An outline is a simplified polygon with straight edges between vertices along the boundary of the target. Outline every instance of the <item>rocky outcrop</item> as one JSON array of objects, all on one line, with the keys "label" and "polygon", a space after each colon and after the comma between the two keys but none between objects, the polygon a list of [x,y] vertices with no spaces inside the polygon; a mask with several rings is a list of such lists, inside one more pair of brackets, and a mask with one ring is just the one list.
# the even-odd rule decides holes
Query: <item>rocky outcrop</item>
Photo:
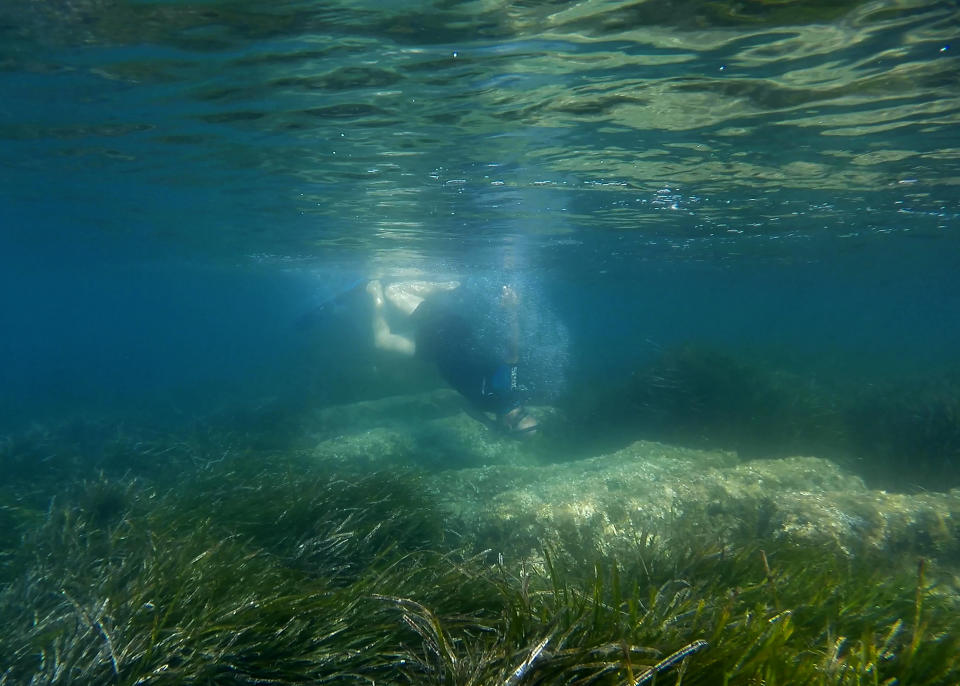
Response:
[{"label": "rocky outcrop", "polygon": [[[698,541],[704,545],[780,543],[799,546],[828,546],[850,556],[867,551],[960,562],[960,492],[901,494],[868,489],[861,478],[824,459],[803,456],[742,461],[732,452],[694,450],[641,440],[613,453],[558,463],[538,443],[507,439],[466,414],[458,397],[447,390],[407,398],[393,398],[324,410],[320,421],[326,432],[310,453],[310,458],[339,468],[382,469],[411,466],[428,472],[424,480],[459,536],[476,538],[481,544],[524,554],[550,541],[579,542],[585,554],[598,550],[627,549],[653,537],[666,541]],[[550,409],[533,410],[549,421]]]}]

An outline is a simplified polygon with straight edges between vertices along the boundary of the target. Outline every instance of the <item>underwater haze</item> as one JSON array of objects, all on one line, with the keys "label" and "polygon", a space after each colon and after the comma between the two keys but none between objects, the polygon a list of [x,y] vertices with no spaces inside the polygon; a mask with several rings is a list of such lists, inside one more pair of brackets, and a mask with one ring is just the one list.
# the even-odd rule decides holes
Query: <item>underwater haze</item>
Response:
[{"label": "underwater haze", "polygon": [[[0,683],[681,683],[956,683],[960,676],[960,523],[960,8],[955,1],[437,0],[2,0],[0,15],[0,481],[0,623]],[[502,416],[480,415],[442,368],[375,348],[373,279],[386,286],[457,280],[486,316],[508,286],[516,294],[523,407],[539,424],[528,436],[503,435]],[[388,324],[409,336],[395,307]],[[480,336],[510,337],[480,323]]]},{"label": "underwater haze", "polygon": [[303,345],[336,346],[337,340],[303,341],[292,326],[298,315],[367,276],[494,274],[538,290],[571,332],[571,358],[601,385],[649,357],[651,350],[694,340],[712,345],[769,347],[810,362],[832,360],[827,375],[856,365],[870,384],[902,371],[926,373],[955,362],[960,337],[958,219],[956,8],[952,3],[475,3],[13,2],[2,9],[2,113],[3,407],[11,416],[132,405],[161,415],[176,406],[205,408],[216,393],[282,395],[311,363],[300,356]]}]

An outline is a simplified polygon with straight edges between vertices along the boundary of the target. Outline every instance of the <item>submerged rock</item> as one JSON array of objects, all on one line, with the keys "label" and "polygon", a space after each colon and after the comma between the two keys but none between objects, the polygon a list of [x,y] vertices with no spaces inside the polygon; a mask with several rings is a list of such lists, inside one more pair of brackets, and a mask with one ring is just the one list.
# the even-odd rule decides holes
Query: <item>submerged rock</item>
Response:
[{"label": "submerged rock", "polygon": [[465,532],[475,532],[481,543],[525,555],[560,539],[569,550],[573,541],[586,557],[594,551],[630,550],[649,537],[691,545],[721,546],[770,541],[799,546],[828,546],[848,555],[879,551],[960,560],[960,493],[907,495],[868,490],[862,480],[829,461],[809,456],[740,463],[734,453],[693,450],[640,441],[612,454],[566,463],[533,467],[491,466],[481,469],[464,469],[435,475],[431,480],[447,511]]},{"label": "submerged rock", "polygon": [[[822,458],[796,457],[742,461],[733,452],[696,450],[643,441],[606,455],[558,463],[542,453],[543,444],[507,438],[465,413],[464,401],[454,391],[442,390],[412,396],[394,397],[325,409],[318,413],[315,423],[317,442],[308,453],[309,460],[338,469],[365,471],[412,467],[427,471],[426,481],[457,533],[481,544],[524,556],[548,543],[562,541],[566,550],[579,548],[586,559],[595,552],[629,551],[651,538],[685,547],[778,543],[796,546],[828,546],[848,556],[868,551],[960,561],[960,491],[906,495],[868,489],[861,478]],[[547,425],[557,419],[547,407],[532,410]]]},{"label": "submerged rock", "polygon": [[421,467],[429,470],[474,467],[495,464],[533,464],[538,460],[529,445],[496,431],[467,413],[464,400],[454,391],[443,389],[410,396],[398,396],[326,408],[316,414],[314,430],[318,440],[309,454],[313,460],[343,468],[367,469],[400,466]]},{"label": "submerged rock", "polygon": [[328,434],[333,433],[341,434],[383,426],[414,426],[421,422],[449,416],[462,408],[460,397],[455,391],[448,389],[438,389],[430,392],[409,395],[393,396],[325,407],[314,412],[310,428],[316,433]]}]

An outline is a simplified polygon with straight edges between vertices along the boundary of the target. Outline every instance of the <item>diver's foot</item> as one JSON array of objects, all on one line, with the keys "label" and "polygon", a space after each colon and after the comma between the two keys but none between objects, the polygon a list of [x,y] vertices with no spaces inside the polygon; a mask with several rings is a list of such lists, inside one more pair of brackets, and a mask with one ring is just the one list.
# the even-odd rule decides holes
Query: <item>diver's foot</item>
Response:
[{"label": "diver's foot", "polygon": [[436,293],[453,290],[460,286],[460,282],[456,281],[445,281],[441,282],[423,281],[403,281],[393,283],[387,286],[386,291],[386,295],[388,299],[408,297],[412,296],[420,299],[424,299]]},{"label": "diver's foot", "polygon": [[378,309],[382,308],[384,304],[384,296],[382,284],[379,280],[372,280],[367,284],[366,289],[367,293],[370,294],[374,307]]},{"label": "diver's foot", "polygon": [[400,311],[407,315],[412,314],[427,297],[436,293],[453,290],[461,285],[456,281],[439,282],[417,281],[404,281],[389,284],[384,291],[386,299]]}]

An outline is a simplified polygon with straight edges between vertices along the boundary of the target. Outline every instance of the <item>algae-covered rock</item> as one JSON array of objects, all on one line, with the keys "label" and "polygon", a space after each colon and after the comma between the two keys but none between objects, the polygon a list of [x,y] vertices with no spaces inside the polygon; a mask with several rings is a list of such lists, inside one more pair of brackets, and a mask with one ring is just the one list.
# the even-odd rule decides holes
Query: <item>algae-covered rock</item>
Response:
[{"label": "algae-covered rock", "polygon": [[393,426],[415,426],[422,422],[448,416],[457,412],[462,408],[462,400],[455,391],[448,389],[439,389],[429,392],[409,395],[395,396],[325,407],[315,412],[310,427],[315,433],[332,434],[351,433],[376,427]]},{"label": "algae-covered rock", "polygon": [[[317,413],[315,421],[315,434],[319,439],[309,454],[312,459],[341,468],[390,468],[396,466],[412,466],[430,469],[455,469],[495,464],[530,464],[536,462],[536,450],[529,444],[508,436],[470,415],[466,410],[465,401],[455,392],[444,389],[410,396],[399,396],[327,408]],[[549,408],[535,408],[530,411],[538,417],[550,414]]]},{"label": "algae-covered rock", "polygon": [[491,467],[438,474],[431,481],[449,513],[459,521],[464,531],[476,531],[483,543],[522,553],[562,539],[569,550],[571,541],[579,543],[585,553],[630,548],[652,535],[662,540],[716,546],[773,541],[800,546],[828,546],[851,555],[865,549],[937,557],[960,557],[958,522],[960,517],[960,493],[906,495],[867,490],[862,480],[829,461],[808,456],[740,463],[733,453],[699,451],[640,441],[615,453],[574,462],[533,467]]},{"label": "algae-covered rock", "polygon": [[[544,445],[507,437],[466,413],[463,399],[451,391],[441,390],[412,396],[394,397],[325,409],[317,415],[318,440],[308,457],[317,463],[359,471],[413,467],[429,471],[428,482],[457,533],[486,545],[525,554],[547,543],[563,541],[564,548],[581,547],[584,555],[630,548],[650,537],[690,545],[713,546],[774,542],[797,546],[826,546],[849,555],[864,551],[960,559],[960,493],[905,495],[867,489],[862,479],[830,461],[810,456],[742,461],[732,452],[695,450],[641,441],[609,454],[559,464],[540,452]],[[547,407],[532,410],[546,424],[555,419]]]},{"label": "algae-covered rock", "polygon": [[412,462],[415,455],[415,444],[409,433],[389,428],[375,427],[368,429],[344,434],[320,441],[310,452],[311,457],[320,462],[340,468],[357,469],[383,468],[385,460],[393,463],[404,464]]}]

